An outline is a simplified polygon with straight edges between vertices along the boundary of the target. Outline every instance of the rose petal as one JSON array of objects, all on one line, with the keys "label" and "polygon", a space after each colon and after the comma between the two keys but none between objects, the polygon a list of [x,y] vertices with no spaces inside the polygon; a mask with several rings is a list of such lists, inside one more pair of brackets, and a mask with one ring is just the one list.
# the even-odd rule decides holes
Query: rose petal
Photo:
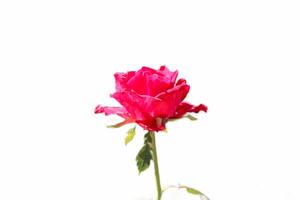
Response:
[{"label": "rose petal", "polygon": [[198,106],[195,106],[191,104],[186,102],[183,102],[178,105],[180,106],[178,106],[176,111],[172,117],[169,118],[179,118],[183,117],[186,113],[190,112],[197,113],[201,111],[207,112],[208,107],[203,104],[199,104]]},{"label": "rose petal", "polygon": [[97,105],[94,112],[96,113],[94,114],[104,113],[106,115],[116,114],[124,118],[130,118],[130,114],[127,112],[125,108],[121,107],[109,107],[105,106]]},{"label": "rose petal", "polygon": [[138,93],[138,94],[143,95],[155,96],[163,91],[164,91],[173,87],[175,83],[178,73],[177,71],[173,72],[169,71],[169,69],[164,66],[161,66],[159,70],[155,70],[147,67],[143,67],[139,70],[136,73],[127,83],[128,88],[126,89],[131,89]]},{"label": "rose petal", "polygon": [[159,70],[159,71],[163,76],[167,77],[170,83],[170,84],[174,85],[178,75],[178,71],[177,70],[173,72],[172,72],[165,66],[161,66]]},{"label": "rose petal", "polygon": [[167,107],[167,108],[164,109],[168,111],[164,111],[169,115],[166,117],[169,117],[173,115],[176,110],[177,106],[184,100],[188,93],[190,88],[191,87],[184,82],[181,83],[183,84],[178,85],[173,88],[159,94],[160,95],[155,96],[160,99],[164,102]]},{"label": "rose petal", "polygon": [[149,67],[144,66],[139,70],[138,71],[148,72],[146,73],[153,74],[157,72],[156,70]]},{"label": "rose petal", "polygon": [[179,85],[186,83],[186,80],[184,79],[179,79],[176,84],[176,86]]},{"label": "rose petal", "polygon": [[147,77],[148,76],[152,74],[153,73],[149,71],[151,70],[142,70],[147,68],[143,67],[143,68],[136,72],[136,73],[129,81],[128,79],[127,86],[127,90],[133,90],[139,94],[143,95],[147,95],[148,94],[148,90]]},{"label": "rose petal", "polygon": [[139,95],[132,91],[124,91],[122,92],[117,92],[111,95],[111,97],[115,98],[130,114],[135,120],[145,120],[150,118],[150,116],[146,113],[144,109],[143,104],[145,104],[145,100]]},{"label": "rose petal", "polygon": [[128,88],[127,82],[134,76],[135,76],[136,72],[134,71],[130,71],[126,73],[116,73],[114,74],[116,85],[116,91],[122,91]]},{"label": "rose petal", "polygon": [[159,76],[158,74],[154,74],[150,76],[146,76],[146,81],[147,91],[146,95],[153,96],[155,96],[160,93],[173,87],[174,85],[174,84],[170,82],[170,80],[165,77]]}]

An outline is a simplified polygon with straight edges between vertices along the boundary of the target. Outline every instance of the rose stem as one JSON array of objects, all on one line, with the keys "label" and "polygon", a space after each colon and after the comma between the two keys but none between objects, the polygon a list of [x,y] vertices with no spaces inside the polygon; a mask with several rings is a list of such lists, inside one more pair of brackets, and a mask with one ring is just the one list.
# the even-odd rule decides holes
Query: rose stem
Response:
[{"label": "rose stem", "polygon": [[158,159],[156,145],[155,136],[155,132],[150,132],[151,137],[152,141],[153,157],[155,172],[156,181],[157,193],[157,200],[161,200],[162,192],[160,181],[159,169],[158,164]]}]

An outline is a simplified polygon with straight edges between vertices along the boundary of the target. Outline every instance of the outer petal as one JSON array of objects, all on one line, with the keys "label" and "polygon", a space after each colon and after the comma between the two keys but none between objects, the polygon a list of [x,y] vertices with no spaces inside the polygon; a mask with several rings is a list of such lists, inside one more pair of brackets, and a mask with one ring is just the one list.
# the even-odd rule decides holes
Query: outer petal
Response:
[{"label": "outer petal", "polygon": [[116,85],[116,91],[122,91],[128,88],[127,82],[133,77],[135,76],[136,72],[134,71],[130,71],[126,73],[116,73],[114,74]]},{"label": "outer petal", "polygon": [[183,102],[178,105],[180,106],[178,106],[176,111],[172,117],[169,118],[179,118],[183,117],[186,113],[191,112],[197,113],[201,111],[207,112],[208,107],[203,104],[199,104],[198,106],[195,106],[191,104],[186,102]]},{"label": "outer petal", "polygon": [[181,79],[178,80],[176,84],[176,86],[179,85],[186,83],[186,80],[181,78]]},{"label": "outer petal", "polygon": [[172,72],[165,66],[161,66],[159,70],[158,71],[169,80],[170,84],[174,85],[178,75],[178,71],[177,70],[173,72]]},{"label": "outer petal", "polygon": [[152,74],[151,70],[153,70],[155,72],[152,68],[150,71],[150,68],[143,67],[142,69],[138,70],[134,76],[127,82],[128,90],[133,90],[139,94],[143,95],[147,95],[148,93],[148,87],[147,80],[147,76],[149,76]]},{"label": "outer petal", "polygon": [[111,95],[111,97],[115,98],[130,114],[135,120],[145,120],[150,118],[149,114],[146,113],[143,106],[145,100],[139,95],[132,91],[124,91],[122,92],[117,92]]},{"label": "outer petal", "polygon": [[154,74],[150,76],[146,76],[146,80],[147,92],[146,94],[150,96],[155,96],[162,92],[167,90],[173,87],[174,87],[174,83],[172,83],[168,77],[166,77],[156,74]]},{"label": "outer petal", "polygon": [[161,99],[165,104],[167,108],[165,108],[166,112],[168,116],[166,117],[168,117],[172,116],[175,112],[179,104],[184,100],[188,93],[190,88],[191,87],[184,82],[181,83],[183,84],[178,85],[173,88],[161,93],[158,96],[157,94],[157,98]]},{"label": "outer petal", "polygon": [[116,114],[126,119],[129,118],[130,118],[130,114],[127,112],[125,108],[121,107],[109,107],[105,106],[97,105],[94,112],[96,113],[94,114],[104,113],[106,115]]}]

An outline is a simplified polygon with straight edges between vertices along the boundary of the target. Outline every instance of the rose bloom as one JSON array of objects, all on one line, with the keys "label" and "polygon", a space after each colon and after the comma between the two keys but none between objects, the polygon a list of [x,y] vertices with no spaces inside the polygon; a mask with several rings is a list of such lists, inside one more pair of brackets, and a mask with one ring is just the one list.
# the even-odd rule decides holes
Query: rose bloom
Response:
[{"label": "rose bloom", "polygon": [[137,71],[131,71],[124,73],[115,73],[114,75],[116,83],[116,92],[110,96],[116,99],[123,107],[110,107],[98,105],[95,109],[95,113],[105,113],[105,115],[116,114],[125,119],[124,124],[135,122],[145,129],[151,131],[161,131],[166,129],[165,125],[169,119],[175,119],[182,118],[186,113],[191,112],[197,113],[201,111],[207,112],[207,107],[202,104],[195,106],[187,102],[183,102],[188,93],[190,88],[185,79],[180,79],[176,81],[178,75],[178,71],[171,72],[167,67],[162,66],[157,70],[147,67],[143,67]]}]

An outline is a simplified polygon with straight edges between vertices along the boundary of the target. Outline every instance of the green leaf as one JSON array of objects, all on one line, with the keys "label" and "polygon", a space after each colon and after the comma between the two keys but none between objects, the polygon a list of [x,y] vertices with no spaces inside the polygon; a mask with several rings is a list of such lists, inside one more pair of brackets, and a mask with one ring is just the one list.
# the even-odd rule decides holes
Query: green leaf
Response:
[{"label": "green leaf", "polygon": [[151,137],[149,131],[144,137],[144,144],[140,151],[138,153],[136,157],[137,166],[138,168],[139,174],[149,168],[151,160],[153,159],[152,157],[151,146],[150,146],[152,142]]},{"label": "green leaf", "polygon": [[136,133],[135,129],[136,131],[136,126],[128,130],[127,135],[125,139],[125,145],[126,145],[133,140],[134,137]]},{"label": "green leaf", "polygon": [[136,158],[138,170],[139,172],[140,173],[144,171],[150,166],[150,162],[152,159],[152,157],[151,150],[149,145],[144,145],[140,151],[139,152]]},{"label": "green leaf", "polygon": [[203,193],[202,193],[198,190],[193,188],[187,187],[186,189],[188,193],[190,193],[196,195],[203,195]]},{"label": "green leaf", "polygon": [[190,114],[186,115],[185,117],[191,120],[192,121],[198,120],[197,119],[197,118]]},{"label": "green leaf", "polygon": [[186,191],[191,194],[195,195],[199,195],[200,197],[204,197],[208,200],[210,199],[204,194],[198,190],[197,189],[185,186],[181,186],[184,188],[186,188]]},{"label": "green leaf", "polygon": [[145,144],[152,145],[152,139],[150,134],[152,133],[149,132],[145,134],[144,137],[144,144],[147,145]]},{"label": "green leaf", "polygon": [[182,189],[186,189],[187,192],[194,195],[199,195],[200,198],[204,197],[207,200],[209,200],[209,198],[204,194],[198,190],[194,188],[189,187],[184,185],[180,185],[180,183],[178,186],[174,185],[170,185],[164,188],[162,192],[163,192],[163,193],[169,189],[173,188]]}]

